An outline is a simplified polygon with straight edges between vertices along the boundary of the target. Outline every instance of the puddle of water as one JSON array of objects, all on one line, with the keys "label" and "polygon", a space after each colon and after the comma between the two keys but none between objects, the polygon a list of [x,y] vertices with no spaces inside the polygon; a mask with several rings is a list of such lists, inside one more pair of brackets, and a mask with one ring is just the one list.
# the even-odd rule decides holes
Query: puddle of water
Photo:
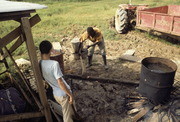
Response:
[{"label": "puddle of water", "polygon": [[173,69],[172,68],[167,66],[167,65],[160,63],[150,63],[152,64],[148,64],[147,67],[149,69],[154,72],[159,73],[173,72]]}]

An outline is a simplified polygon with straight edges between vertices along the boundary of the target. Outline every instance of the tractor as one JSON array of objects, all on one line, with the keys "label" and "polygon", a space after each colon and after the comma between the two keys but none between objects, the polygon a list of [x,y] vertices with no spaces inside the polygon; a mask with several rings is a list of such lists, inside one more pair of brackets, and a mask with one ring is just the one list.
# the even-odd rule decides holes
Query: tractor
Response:
[{"label": "tractor", "polygon": [[130,0],[130,4],[120,4],[118,9],[116,10],[115,17],[115,28],[117,32],[123,34],[121,33],[126,33],[129,29],[130,28],[134,28],[136,24],[136,22],[137,10],[141,10],[146,8],[149,6],[147,5],[131,5],[131,0]]},{"label": "tractor", "polygon": [[180,40],[180,5],[169,5],[151,8],[148,8],[148,5],[131,5],[131,0],[130,0],[130,4],[120,4],[118,9],[116,11],[114,19],[115,27],[116,31],[121,34],[128,32],[129,29],[136,28],[142,30],[148,31],[150,32],[155,31],[160,32],[160,33],[169,37],[171,37],[177,40]]}]

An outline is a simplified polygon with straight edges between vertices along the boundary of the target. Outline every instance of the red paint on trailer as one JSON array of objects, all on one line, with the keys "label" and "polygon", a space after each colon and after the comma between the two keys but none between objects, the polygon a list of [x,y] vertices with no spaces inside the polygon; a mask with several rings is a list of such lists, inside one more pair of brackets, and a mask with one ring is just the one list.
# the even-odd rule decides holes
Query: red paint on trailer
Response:
[{"label": "red paint on trailer", "polygon": [[146,28],[151,28],[149,29],[155,30],[166,33],[173,35],[180,36],[180,5],[168,5],[170,6],[165,6],[153,8],[146,9],[142,10],[138,10],[137,15],[137,27]]}]

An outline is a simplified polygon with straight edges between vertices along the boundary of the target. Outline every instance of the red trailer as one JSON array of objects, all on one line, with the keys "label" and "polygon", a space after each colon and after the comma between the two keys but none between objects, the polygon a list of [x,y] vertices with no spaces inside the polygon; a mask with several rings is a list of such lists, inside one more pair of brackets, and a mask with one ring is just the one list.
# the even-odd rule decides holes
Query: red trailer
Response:
[{"label": "red trailer", "polygon": [[180,37],[180,5],[170,5],[166,6],[158,7],[154,8],[150,8],[136,11],[138,12],[137,13],[136,27],[142,29],[148,28],[149,29],[154,30],[165,33],[179,37]]}]

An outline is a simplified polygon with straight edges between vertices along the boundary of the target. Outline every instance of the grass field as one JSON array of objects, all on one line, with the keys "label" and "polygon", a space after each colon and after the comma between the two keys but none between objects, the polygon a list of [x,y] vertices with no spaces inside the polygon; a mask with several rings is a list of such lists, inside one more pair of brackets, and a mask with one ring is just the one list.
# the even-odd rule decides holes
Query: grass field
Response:
[{"label": "grass field", "polygon": [[[32,30],[35,43],[37,47],[41,41],[45,39],[52,41],[59,41],[64,37],[68,37],[73,38],[74,36],[78,36],[89,26],[95,26],[101,29],[105,37],[105,39],[113,41],[115,40],[119,40],[120,38],[119,34],[116,33],[114,29],[110,28],[109,22],[114,15],[116,10],[117,9],[119,4],[126,4],[130,1],[128,0],[58,0],[60,1],[50,0],[43,1],[35,0],[25,0],[25,1],[37,3],[45,5],[49,7],[47,9],[37,10],[37,12],[40,16],[42,20],[40,23],[35,26]],[[132,4],[146,4],[150,6],[151,7],[172,4],[180,5],[180,1],[178,0],[132,0]],[[20,24],[14,21],[2,21],[4,22],[0,22],[0,37],[2,37],[15,28]],[[24,44],[23,46],[22,46],[16,50],[15,54],[16,58],[19,57],[27,57],[26,52],[26,48]],[[8,45],[9,46],[12,44]]]}]

